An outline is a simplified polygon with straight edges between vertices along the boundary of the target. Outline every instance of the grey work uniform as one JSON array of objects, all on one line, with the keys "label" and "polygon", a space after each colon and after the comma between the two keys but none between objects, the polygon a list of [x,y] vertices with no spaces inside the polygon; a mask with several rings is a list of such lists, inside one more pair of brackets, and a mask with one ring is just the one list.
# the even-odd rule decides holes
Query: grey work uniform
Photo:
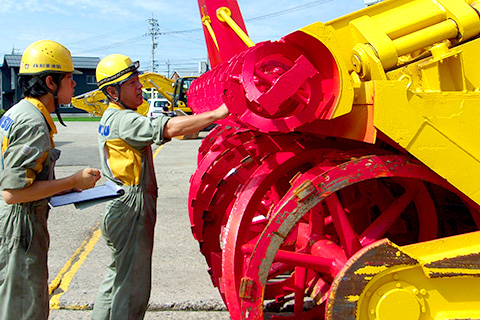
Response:
[{"label": "grey work uniform", "polygon": [[151,261],[156,217],[157,185],[153,163],[151,145],[164,143],[163,133],[164,127],[170,118],[165,116],[153,119],[147,118],[131,110],[125,109],[111,103],[103,115],[99,125],[99,147],[103,176],[123,187],[125,194],[108,202],[102,218],[101,228],[103,236],[112,252],[112,260],[107,269],[107,274],[99,288],[94,307],[92,319],[99,320],[143,319],[147,308],[151,289]]},{"label": "grey work uniform", "polygon": [[[47,259],[49,244],[49,236],[47,228],[47,221],[49,209],[48,199],[18,204],[8,205],[0,196],[0,320],[28,320],[47,319],[49,312],[48,278]],[[54,180],[54,165],[59,156],[60,152],[54,148],[52,137],[56,130],[55,126],[46,108],[38,99],[26,98],[7,111],[0,120],[0,131],[2,139],[2,150],[0,178],[0,189],[21,189],[29,186],[36,180]]]}]

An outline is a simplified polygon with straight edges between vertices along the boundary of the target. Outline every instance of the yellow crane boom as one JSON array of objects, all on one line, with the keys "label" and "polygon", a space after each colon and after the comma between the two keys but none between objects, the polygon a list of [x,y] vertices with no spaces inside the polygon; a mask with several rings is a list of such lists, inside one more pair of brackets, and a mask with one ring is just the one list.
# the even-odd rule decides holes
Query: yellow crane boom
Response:
[{"label": "yellow crane boom", "polygon": [[[142,84],[144,89],[154,89],[161,95],[169,101],[169,110],[174,111],[178,108],[187,113],[191,113],[191,111],[186,104],[186,98],[185,94],[189,87],[191,82],[197,78],[194,76],[181,78],[176,81],[165,76],[151,72],[146,72],[139,75],[139,80]],[[72,105],[76,108],[86,111],[95,116],[102,116],[103,113],[108,106],[107,98],[103,93],[103,92],[97,89],[77,96],[72,99]],[[147,114],[149,107],[148,101],[144,101],[142,105],[136,111],[143,115]]]}]

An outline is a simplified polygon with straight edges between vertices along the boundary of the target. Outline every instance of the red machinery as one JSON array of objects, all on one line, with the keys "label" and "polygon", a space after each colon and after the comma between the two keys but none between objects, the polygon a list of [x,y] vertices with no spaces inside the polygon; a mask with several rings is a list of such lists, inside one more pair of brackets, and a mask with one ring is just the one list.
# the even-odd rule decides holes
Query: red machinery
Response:
[{"label": "red machinery", "polygon": [[[421,258],[410,255],[407,246],[479,230],[480,220],[477,192],[470,177],[449,171],[451,150],[440,146],[436,136],[429,137],[431,145],[416,146],[414,138],[422,137],[423,132],[412,131],[409,110],[421,104],[410,98],[420,96],[434,105],[444,103],[445,96],[431,96],[428,92],[456,91],[458,95],[448,97],[453,106],[464,99],[478,99],[479,80],[474,76],[467,81],[469,70],[458,76],[452,50],[470,40],[462,50],[467,53],[480,31],[476,2],[459,0],[404,0],[384,2],[327,24],[317,23],[285,36],[279,41],[254,44],[249,41],[237,3],[233,0],[198,0],[209,54],[213,69],[195,81],[187,94],[192,111],[201,112],[225,103],[232,114],[208,134],[199,149],[198,168],[191,178],[189,210],[193,233],[208,264],[213,283],[218,287],[233,319],[263,319],[264,308],[278,318],[305,319],[398,319],[384,316],[392,305],[388,299],[406,301],[404,310],[412,310],[413,315],[402,319],[420,319],[420,314],[434,314],[429,319],[447,319],[444,302],[437,298],[430,302],[403,284],[420,281],[417,276],[400,283],[397,275],[391,289],[383,282],[376,301],[368,290],[362,291],[379,271],[370,272],[364,277],[347,276],[369,265],[385,269],[416,264]],[[447,75],[439,62],[434,76],[424,66],[440,57],[450,68]],[[463,81],[465,87],[450,89],[446,84],[452,75]],[[438,112],[422,105],[416,113]],[[464,65],[478,71],[478,65],[471,65],[464,59]],[[429,76],[440,82],[438,90],[430,80]],[[445,140],[451,141],[456,139],[444,133]],[[477,303],[464,309],[480,308]],[[476,135],[472,129],[464,137]],[[421,256],[432,264],[437,261]],[[478,264],[471,268],[478,274]],[[468,254],[458,252],[457,258]]]}]

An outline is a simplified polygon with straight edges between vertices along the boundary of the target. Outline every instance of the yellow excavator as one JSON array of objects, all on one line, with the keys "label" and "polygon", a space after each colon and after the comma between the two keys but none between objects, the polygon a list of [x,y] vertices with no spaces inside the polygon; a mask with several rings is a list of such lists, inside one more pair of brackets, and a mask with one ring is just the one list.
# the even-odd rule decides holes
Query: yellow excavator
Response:
[{"label": "yellow excavator", "polygon": [[[139,75],[139,79],[143,86],[143,90],[153,89],[168,100],[168,112],[172,112],[176,114],[192,114],[191,110],[187,105],[187,100],[186,93],[191,84],[197,77],[193,76],[184,77],[174,80],[159,74],[151,72],[146,72]],[[108,105],[107,99],[101,90],[95,90],[77,96],[72,99],[72,105],[76,108],[86,111],[95,116],[101,116],[107,107]],[[145,101],[136,111],[143,115],[147,114],[149,107],[148,101]]]}]

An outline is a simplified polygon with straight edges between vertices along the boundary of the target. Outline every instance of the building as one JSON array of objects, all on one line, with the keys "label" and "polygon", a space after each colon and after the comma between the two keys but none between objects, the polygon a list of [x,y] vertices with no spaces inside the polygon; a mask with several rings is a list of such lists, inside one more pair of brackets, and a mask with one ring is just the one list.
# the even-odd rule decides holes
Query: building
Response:
[{"label": "building", "polygon": [[[22,55],[16,54],[4,54],[3,64],[0,67],[0,106],[2,110],[7,110],[21,99],[22,92],[18,87],[18,74]],[[96,67],[100,60],[98,57],[72,57],[74,68],[83,73],[73,75],[73,78],[76,83],[75,91],[75,95],[78,95],[97,89],[95,73]],[[60,106],[60,113],[84,113],[85,111],[75,108],[70,105]]]},{"label": "building", "polygon": [[197,69],[182,68],[176,69],[175,69],[170,77],[174,81],[180,78],[188,76],[199,76],[210,70],[210,68],[208,62],[204,61],[200,61]]}]

